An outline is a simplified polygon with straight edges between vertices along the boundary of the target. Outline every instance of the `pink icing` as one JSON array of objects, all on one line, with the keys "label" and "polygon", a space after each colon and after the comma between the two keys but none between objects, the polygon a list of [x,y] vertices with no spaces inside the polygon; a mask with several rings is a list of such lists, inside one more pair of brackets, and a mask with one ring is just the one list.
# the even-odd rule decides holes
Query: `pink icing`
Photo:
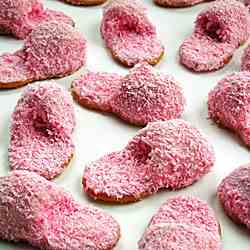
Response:
[{"label": "pink icing", "polygon": [[208,101],[208,109],[209,117],[217,123],[223,125],[223,126],[232,130],[239,134],[246,145],[250,145],[250,124],[249,120],[250,108],[250,95],[247,93],[250,93],[250,73],[245,71],[231,74],[222,79],[216,86],[209,94]]},{"label": "pink icing", "polygon": [[215,217],[213,210],[203,201],[195,197],[183,196],[178,196],[170,199],[165,203],[161,207],[151,220],[149,225],[139,243],[139,249],[142,250],[156,249],[173,250],[171,249],[180,250],[188,250],[192,249],[201,250],[217,250],[221,249],[220,231],[220,227]]},{"label": "pink icing", "polygon": [[82,35],[75,29],[68,24],[55,22],[44,22],[33,30],[27,38],[22,49],[12,54],[2,55],[0,58],[0,81],[1,87],[13,87],[13,84],[19,82],[21,86],[29,82],[57,77],[62,77],[73,73],[85,64],[86,60],[86,42]]},{"label": "pink icing", "polygon": [[72,196],[57,186],[53,183],[34,173],[23,171],[12,171],[9,176],[0,177],[0,227],[1,225],[0,235],[1,239],[12,241],[24,241],[40,249],[61,250],[66,250],[70,249],[79,250],[93,249],[107,250],[112,249],[118,241],[120,234],[120,229],[118,224],[113,217],[102,211],[93,207],[87,206],[83,206],[75,201]]},{"label": "pink icing", "polygon": [[138,125],[145,125],[149,122],[179,118],[183,113],[186,102],[181,88],[176,80],[169,76],[155,72],[152,66],[145,62],[136,65],[127,76],[122,77],[115,74],[101,73],[94,73],[90,72],[73,82],[72,87],[73,94],[77,95],[77,101],[85,106],[94,108],[103,111],[113,112],[127,122]]},{"label": "pink icing", "polygon": [[48,21],[53,21],[62,22],[66,23],[70,25],[75,25],[72,19],[63,13],[61,12],[50,10],[44,8],[42,2],[39,0],[0,0],[0,25],[1,29],[6,30],[10,33],[19,38],[24,39],[35,27],[43,22]]},{"label": "pink icing", "polygon": [[237,223],[243,224],[250,230],[250,166],[246,165],[240,167],[235,170],[222,181],[218,188],[218,192],[217,193],[218,197],[224,208],[226,213]]},{"label": "pink icing", "polygon": [[9,157],[9,161],[11,169],[33,171],[43,176],[49,180],[60,174],[64,170],[74,151],[74,145],[72,141],[72,133],[75,126],[75,118],[72,99],[68,93],[60,86],[53,82],[45,82],[41,83],[37,83],[27,87],[27,88],[18,102],[12,117],[10,136]]},{"label": "pink icing", "polygon": [[107,47],[111,50],[113,55],[123,63],[124,63],[128,66],[132,66],[141,61],[147,61],[150,63],[154,64],[153,62],[158,60],[164,52],[163,46],[157,38],[156,29],[147,17],[147,11],[142,1],[138,0],[134,1],[130,0],[113,0],[105,7],[101,27],[101,33]]},{"label": "pink icing", "polygon": [[101,196],[105,196],[105,200],[111,200],[120,202],[127,197],[132,197],[136,200],[150,194],[154,193],[163,188],[174,189],[179,189],[189,185],[198,180],[209,171],[213,164],[215,159],[212,147],[201,133],[187,122],[178,119],[161,122],[149,123],[146,128],[142,129],[138,133],[127,145],[122,151],[112,153],[107,155],[96,161],[91,163],[86,166],[83,178],[83,186],[86,193],[96,199],[101,199]]},{"label": "pink icing", "polygon": [[237,48],[249,38],[249,31],[248,10],[243,4],[235,0],[219,0],[212,4],[205,10],[200,13],[197,18],[194,33],[184,41],[180,48],[180,60],[182,64],[191,69],[197,71],[209,71],[216,70],[224,66],[230,59]]}]

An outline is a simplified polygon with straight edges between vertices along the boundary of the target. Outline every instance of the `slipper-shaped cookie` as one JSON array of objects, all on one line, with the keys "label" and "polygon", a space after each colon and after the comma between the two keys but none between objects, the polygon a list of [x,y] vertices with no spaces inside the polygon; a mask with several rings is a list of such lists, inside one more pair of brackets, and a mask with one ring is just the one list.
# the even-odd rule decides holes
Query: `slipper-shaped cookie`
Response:
[{"label": "slipper-shaped cookie", "polygon": [[245,225],[249,230],[250,228],[250,171],[250,165],[246,165],[240,167],[235,170],[222,181],[218,188],[217,194],[220,201],[226,213],[232,220],[238,224]]},{"label": "slipper-shaped cookie", "polygon": [[0,88],[16,88],[37,80],[43,80],[53,78],[58,78],[72,74],[84,65],[86,61],[86,42],[82,35],[74,28],[68,24],[56,22],[46,22],[36,27],[28,36],[25,41],[23,48],[12,54],[4,54],[0,56]]},{"label": "slipper-shaped cookie", "polygon": [[72,26],[74,25],[72,18],[64,14],[64,13],[52,10],[46,9],[44,7],[40,0],[0,0],[0,26],[1,34],[10,34],[18,38],[23,39],[35,28],[43,22],[52,21],[63,22],[68,24]]},{"label": "slipper-shaped cookie", "polygon": [[210,5],[208,8],[200,13],[197,18],[194,33],[184,41],[179,50],[180,58],[180,62],[186,67],[197,72],[205,72],[217,70],[221,68],[230,61],[236,49],[247,40],[249,36],[249,32],[248,9],[241,2],[234,0],[219,0]]},{"label": "slipper-shaped cookie", "polygon": [[212,209],[208,205],[208,204],[198,198],[186,196],[178,196],[173,198],[172,198],[162,205],[158,212],[152,218],[143,236],[139,242],[139,250],[149,250],[153,249],[170,250],[221,250],[220,227]]},{"label": "slipper-shaped cookie", "polygon": [[160,6],[173,8],[186,7],[195,5],[201,3],[210,1],[212,0],[154,0],[155,3]]},{"label": "slipper-shaped cookie", "polygon": [[74,145],[72,141],[72,134],[75,124],[75,118],[72,99],[70,95],[60,86],[53,82],[44,82],[29,85],[18,102],[14,112],[12,116],[10,136],[9,157],[9,161],[11,169],[18,170],[26,170],[35,172],[48,179],[51,179],[63,172],[73,155],[74,149]]},{"label": "slipper-shaped cookie", "polygon": [[241,59],[241,70],[244,71],[250,71],[250,44],[249,44],[244,51]]},{"label": "slipper-shaped cookie", "polygon": [[158,40],[155,27],[148,18],[146,8],[141,0],[111,0],[105,7],[103,15],[103,19],[101,25],[101,33],[104,40],[113,57],[119,62],[129,67],[133,66],[139,62],[146,61],[153,65],[158,63],[164,53],[164,48],[160,41]]},{"label": "slipper-shaped cookie", "polygon": [[187,122],[177,119],[168,121],[149,123],[146,128],[142,129],[138,133],[127,145],[123,150],[108,154],[98,160],[87,165],[84,172],[83,181],[83,187],[85,192],[94,199],[110,202],[126,203],[137,201],[144,197],[155,193],[161,189],[178,189],[183,188],[192,184],[204,175],[209,172],[214,163],[215,159],[213,149],[201,132]]},{"label": "slipper-shaped cookie", "polygon": [[87,250],[109,250],[113,249],[120,237],[120,229],[119,225],[114,218],[105,212],[93,207],[88,206],[84,206],[76,202],[71,195],[55,184],[34,173],[26,171],[12,171],[8,176],[0,177],[0,238],[5,240],[19,242],[25,242],[40,249],[47,250]]},{"label": "slipper-shaped cookie", "polygon": [[89,6],[98,5],[102,4],[108,0],[60,0],[70,4],[74,5],[78,5]]},{"label": "slipper-shaped cookie", "polygon": [[209,117],[216,123],[237,133],[246,145],[250,147],[250,72],[245,71],[231,74],[222,79],[216,86],[209,94],[208,101],[208,109]]},{"label": "slipper-shaped cookie", "polygon": [[183,112],[186,102],[181,88],[178,83],[172,77],[157,73],[152,66],[145,62],[138,64],[130,71],[128,75],[124,77],[114,74],[89,72],[77,80],[72,83],[72,93],[74,97],[82,106],[107,112],[112,112],[127,122],[137,125],[145,125],[149,122],[179,118]]}]

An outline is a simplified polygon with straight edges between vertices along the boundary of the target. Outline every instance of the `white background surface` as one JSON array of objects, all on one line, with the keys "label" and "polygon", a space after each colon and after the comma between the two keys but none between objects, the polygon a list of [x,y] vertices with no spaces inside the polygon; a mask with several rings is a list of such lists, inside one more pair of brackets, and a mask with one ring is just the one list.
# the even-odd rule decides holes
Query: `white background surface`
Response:
[{"label": "white background surface", "polygon": [[[120,149],[125,146],[128,140],[137,132],[139,128],[131,126],[111,116],[102,114],[85,109],[75,104],[75,109],[77,120],[77,124],[74,135],[76,150],[74,159],[66,170],[55,182],[69,190],[77,200],[83,204],[90,204],[103,209],[112,214],[120,223],[122,236],[115,250],[132,250],[137,249],[137,242],[142,235],[152,215],[157,211],[161,204],[169,198],[179,194],[190,194],[195,195],[205,200],[214,208],[222,227],[223,243],[223,250],[250,250],[250,233],[243,228],[232,223],[225,215],[216,198],[216,189],[221,179],[228,174],[235,168],[250,161],[249,150],[241,144],[238,138],[227,131],[219,128],[212,124],[207,118],[207,92],[214,87],[218,80],[230,72],[239,70],[243,46],[236,52],[231,62],[223,69],[213,73],[193,74],[178,64],[178,49],[182,41],[193,31],[193,23],[198,12],[205,8],[208,3],[189,8],[177,9],[165,9],[154,5],[151,0],[146,0],[149,10],[149,14],[157,27],[159,36],[166,49],[165,56],[156,68],[164,73],[173,75],[182,84],[187,100],[187,106],[183,118],[202,129],[214,146],[216,154],[216,163],[212,172],[190,187],[176,192],[163,191],[134,204],[124,205],[114,205],[102,204],[89,200],[82,191],[81,180],[85,164],[90,161],[94,160],[106,153]],[[102,12],[100,7],[77,7],[68,5],[56,0],[44,1],[46,6],[57,10],[61,10],[74,18],[77,26],[84,35],[88,42],[88,55],[87,66],[71,76],[56,81],[68,89],[72,80],[79,76],[87,68],[91,70],[113,72],[127,74],[127,69],[115,63],[106,50],[102,41],[99,30]],[[6,175],[9,170],[7,155],[9,136],[10,116],[23,89],[0,91],[0,175]],[[0,37],[0,53],[14,51],[22,46],[23,42],[7,37]],[[0,250],[12,250],[33,249],[26,245],[9,243],[0,241]]]}]

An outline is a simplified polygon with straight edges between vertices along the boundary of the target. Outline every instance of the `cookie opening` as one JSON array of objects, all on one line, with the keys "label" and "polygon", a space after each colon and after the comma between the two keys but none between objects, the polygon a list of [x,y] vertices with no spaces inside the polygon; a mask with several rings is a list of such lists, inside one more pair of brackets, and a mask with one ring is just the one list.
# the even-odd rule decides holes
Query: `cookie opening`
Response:
[{"label": "cookie opening", "polygon": [[42,111],[37,112],[37,111],[34,110],[31,115],[31,118],[33,122],[33,126],[35,130],[47,136],[51,135],[53,133],[52,129],[49,125],[49,124],[46,112]]},{"label": "cookie opening", "polygon": [[197,22],[198,25],[201,29],[207,35],[213,39],[219,42],[226,42],[228,39],[228,34],[227,30],[226,30],[218,19],[217,17],[207,16],[203,16],[199,18]]},{"label": "cookie opening", "polygon": [[148,144],[140,140],[141,141],[135,142],[132,148],[132,154],[135,160],[137,160],[138,163],[145,163],[150,157],[149,155],[152,149]]}]

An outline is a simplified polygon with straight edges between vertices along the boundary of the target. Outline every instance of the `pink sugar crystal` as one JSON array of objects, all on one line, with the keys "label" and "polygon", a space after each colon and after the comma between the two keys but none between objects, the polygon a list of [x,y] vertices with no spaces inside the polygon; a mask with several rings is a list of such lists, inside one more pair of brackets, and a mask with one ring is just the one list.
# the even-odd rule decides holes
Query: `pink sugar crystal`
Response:
[{"label": "pink sugar crystal", "polygon": [[250,165],[245,165],[238,168],[225,178],[223,180],[219,186],[217,194],[219,199],[222,204],[227,215],[233,219],[237,223],[245,225],[250,230]]},{"label": "pink sugar crystal", "polygon": [[53,82],[38,83],[28,86],[19,101],[12,116],[10,136],[9,157],[9,161],[11,169],[33,171],[49,179],[51,179],[60,174],[65,168],[72,156],[74,151],[74,145],[72,141],[72,133],[75,126],[75,118],[72,99],[68,93],[60,86]]},{"label": "pink sugar crystal", "polygon": [[180,62],[188,68],[198,72],[216,70],[223,67],[227,63],[229,62],[235,50],[249,38],[249,31],[248,10],[243,4],[235,0],[219,0],[212,4],[205,10],[200,13],[197,18],[194,33],[188,38],[184,42],[181,46],[179,51],[180,57]]},{"label": "pink sugar crystal", "polygon": [[84,206],[74,201],[73,197],[57,186],[53,183],[34,173],[26,171],[12,171],[8,176],[0,177],[0,238],[10,241],[19,241],[26,242],[40,249],[55,250],[66,250],[70,249],[79,250],[84,250],[88,249],[93,250],[111,250],[116,244],[120,236],[120,229],[118,223],[108,214],[98,209],[88,206]]},{"label": "pink sugar crystal", "polygon": [[66,23],[70,25],[75,25],[72,19],[66,15],[64,13],[47,9],[44,8],[42,2],[39,0],[0,0],[0,28],[8,33],[10,33],[18,38],[24,39],[36,26],[46,21],[53,21],[62,22]]},{"label": "pink sugar crystal", "polygon": [[135,201],[143,197],[154,193],[163,188],[174,189],[179,189],[190,185],[199,179],[208,172],[214,163],[214,153],[212,147],[201,133],[187,122],[178,119],[161,122],[149,123],[147,127],[139,131],[137,135],[132,139],[122,151],[111,153],[94,162],[91,163],[86,166],[83,178],[83,186],[86,193],[93,198],[108,201],[120,202]]},{"label": "pink sugar crystal", "polygon": [[151,220],[149,225],[139,243],[139,249],[142,250],[156,249],[173,250],[189,250],[193,249],[198,250],[217,250],[221,249],[220,231],[220,227],[211,208],[203,201],[195,197],[183,196],[178,196],[170,199],[165,203],[161,207]]},{"label": "pink sugar crystal", "polygon": [[210,91],[208,99],[208,110],[209,116],[214,122],[232,130],[238,134],[242,139],[247,146],[250,146],[250,128],[249,124],[250,102],[250,72],[241,72],[233,73],[227,76],[221,80],[219,82],[212,91]]},{"label": "pink sugar crystal", "polygon": [[147,17],[147,11],[142,1],[138,0],[134,1],[130,0],[113,0],[105,7],[101,27],[101,33],[106,45],[111,51],[112,55],[122,63],[130,67],[141,61],[147,61],[151,64],[156,64],[160,59],[164,52],[164,49],[161,43],[157,38],[156,29]]}]

